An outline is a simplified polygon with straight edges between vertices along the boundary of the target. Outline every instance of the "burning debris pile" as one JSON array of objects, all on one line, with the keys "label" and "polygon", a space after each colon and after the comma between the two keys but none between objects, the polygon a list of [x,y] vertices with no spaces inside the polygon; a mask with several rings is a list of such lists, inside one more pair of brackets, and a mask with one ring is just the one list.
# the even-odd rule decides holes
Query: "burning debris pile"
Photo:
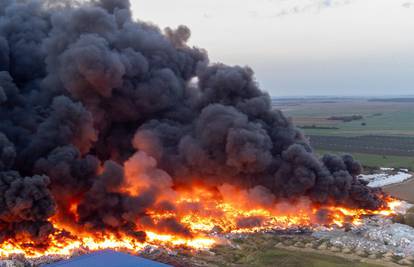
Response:
[{"label": "burning debris pile", "polygon": [[390,214],[390,201],[379,188],[370,188],[356,178],[362,167],[349,156],[340,157],[327,155],[320,159],[316,157],[304,135],[279,111],[272,109],[269,95],[259,89],[250,68],[210,63],[205,50],[186,45],[191,33],[186,26],[161,31],[156,25],[132,20],[129,1],[125,0],[95,0],[84,3],[65,1],[7,0],[0,3],[0,237],[2,257],[19,252],[31,257],[49,254],[68,254],[73,249],[85,247],[91,250],[110,247],[137,250],[148,244],[175,246],[183,245],[198,248],[208,247],[217,242],[208,233],[247,231],[299,225],[354,223],[365,214]]}]

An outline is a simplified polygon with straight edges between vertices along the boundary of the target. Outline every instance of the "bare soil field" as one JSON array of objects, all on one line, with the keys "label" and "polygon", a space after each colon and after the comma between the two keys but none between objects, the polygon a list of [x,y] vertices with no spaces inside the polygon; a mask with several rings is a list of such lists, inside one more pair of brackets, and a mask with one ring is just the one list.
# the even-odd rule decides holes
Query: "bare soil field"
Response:
[{"label": "bare soil field", "polygon": [[323,126],[336,126],[338,123],[336,121],[332,120],[328,120],[328,118],[324,117],[307,117],[303,116],[305,117],[295,117],[294,116],[293,121],[296,125],[303,126],[310,126],[314,125]]},{"label": "bare soil field", "polygon": [[414,179],[409,180],[402,183],[386,186],[382,189],[386,192],[398,198],[406,201],[412,203],[414,203]]},{"label": "bare soil field", "polygon": [[372,135],[352,137],[332,136],[327,136],[309,135],[310,141],[312,146],[317,149],[350,152],[356,152],[373,154],[384,155],[407,156],[414,157],[414,138],[410,137],[377,136]]}]

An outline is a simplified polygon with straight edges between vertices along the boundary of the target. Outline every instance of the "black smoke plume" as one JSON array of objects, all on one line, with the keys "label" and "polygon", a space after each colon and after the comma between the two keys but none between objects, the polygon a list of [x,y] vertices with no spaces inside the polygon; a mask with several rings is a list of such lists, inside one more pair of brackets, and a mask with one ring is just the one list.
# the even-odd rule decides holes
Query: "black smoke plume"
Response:
[{"label": "black smoke plume", "polygon": [[[34,240],[40,240],[54,230],[48,220],[55,215],[70,223],[91,231],[112,230],[143,237],[136,229],[136,222],[189,235],[188,230],[172,219],[153,223],[145,213],[150,208],[175,210],[173,205],[167,201],[158,204],[157,196],[168,191],[174,192],[174,187],[192,185],[196,176],[210,186],[220,187],[225,183],[271,194],[270,201],[308,196],[314,203],[332,203],[377,210],[383,204],[380,190],[369,188],[356,179],[362,168],[350,157],[324,156],[321,160],[316,157],[304,135],[280,111],[273,109],[269,95],[260,90],[250,68],[210,63],[205,50],[187,45],[191,30],[184,26],[173,29],[160,30],[156,25],[132,20],[129,0],[95,0],[81,4],[74,1],[2,0],[0,4],[0,231],[3,239],[29,236]],[[126,172],[138,173],[145,183],[146,189],[138,194],[124,191],[123,186],[131,182],[126,177]],[[78,202],[76,219],[69,211],[72,202]]]}]

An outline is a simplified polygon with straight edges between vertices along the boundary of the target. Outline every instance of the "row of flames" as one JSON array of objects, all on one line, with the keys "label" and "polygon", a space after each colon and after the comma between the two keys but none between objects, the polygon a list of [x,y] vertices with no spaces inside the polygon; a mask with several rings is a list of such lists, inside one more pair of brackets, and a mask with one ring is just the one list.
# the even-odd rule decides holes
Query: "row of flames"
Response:
[{"label": "row of flames", "polygon": [[[154,229],[138,229],[146,233],[145,243],[130,236],[120,234],[106,233],[94,234],[77,230],[69,230],[55,218],[50,219],[54,226],[58,230],[51,236],[47,246],[40,248],[29,241],[13,241],[9,240],[2,243],[0,249],[0,257],[7,257],[14,254],[24,254],[27,258],[51,255],[71,255],[76,249],[83,249],[87,251],[106,249],[117,249],[138,252],[148,246],[171,248],[182,246],[195,249],[207,249],[222,241],[218,233],[246,233],[279,229],[287,229],[293,227],[302,227],[311,228],[317,225],[323,224],[329,227],[337,226],[342,227],[346,224],[357,225],[361,223],[364,216],[377,215],[390,216],[395,214],[395,209],[401,202],[391,198],[386,199],[388,205],[382,209],[374,211],[359,209],[352,209],[336,206],[317,207],[308,200],[302,199],[293,203],[281,203],[267,207],[258,207],[249,204],[249,200],[243,199],[243,194],[235,191],[231,199],[220,198],[214,193],[204,188],[199,188],[181,192],[176,204],[176,212],[163,212],[149,211],[148,215],[155,221],[167,218],[173,218],[189,229],[191,233],[191,238],[174,233],[158,232]],[[76,205],[72,205],[72,210],[76,213]],[[71,235],[64,235],[61,233],[70,231]],[[325,215],[321,220],[321,213]]]}]

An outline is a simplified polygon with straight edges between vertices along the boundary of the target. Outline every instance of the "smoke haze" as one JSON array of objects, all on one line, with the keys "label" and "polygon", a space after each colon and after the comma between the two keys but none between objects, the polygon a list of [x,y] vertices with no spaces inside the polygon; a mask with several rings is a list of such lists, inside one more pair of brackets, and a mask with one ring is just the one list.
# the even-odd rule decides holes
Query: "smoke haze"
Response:
[{"label": "smoke haze", "polygon": [[[234,186],[244,188],[251,201],[265,205],[283,200],[293,201],[305,196],[315,203],[330,203],[377,210],[382,204],[380,189],[370,189],[355,178],[361,171],[360,165],[349,156],[340,157],[327,155],[320,159],[316,157],[304,135],[279,111],[272,108],[269,95],[260,90],[249,67],[233,66],[209,63],[207,52],[197,47],[189,47],[190,30],[184,26],[173,29],[160,30],[157,26],[132,19],[128,0],[109,0],[93,1],[81,4],[69,1],[3,0],[0,5],[0,228],[1,238],[17,238],[27,236],[40,241],[54,230],[48,219],[55,215],[70,225],[91,231],[119,231],[144,239],[146,235],[136,229],[146,226],[190,236],[190,231],[171,218],[154,223],[147,215],[148,208],[173,211],[176,187],[190,187],[201,182],[216,189],[225,198]],[[70,211],[70,203],[77,203],[77,219]],[[241,221],[240,226],[256,224],[258,220]]]}]

